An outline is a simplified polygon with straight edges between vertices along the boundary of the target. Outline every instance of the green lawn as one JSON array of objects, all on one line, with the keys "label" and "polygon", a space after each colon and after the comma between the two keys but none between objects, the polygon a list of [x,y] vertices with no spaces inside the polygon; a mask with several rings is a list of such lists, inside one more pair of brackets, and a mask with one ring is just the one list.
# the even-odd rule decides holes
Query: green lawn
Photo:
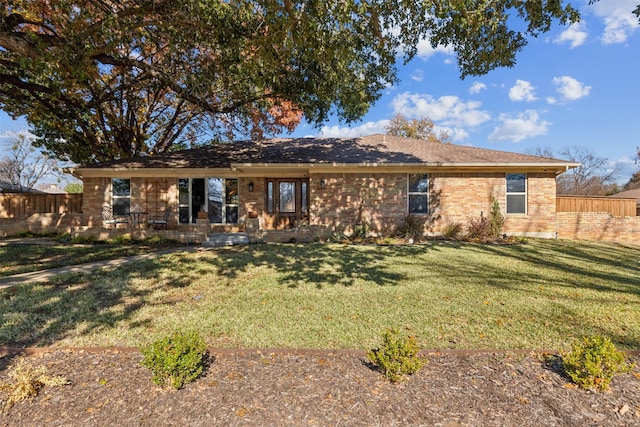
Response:
[{"label": "green lawn", "polygon": [[170,245],[170,243],[152,244],[83,244],[77,245],[57,243],[51,240],[51,244],[41,245],[42,244],[4,246],[0,247],[0,277],[64,266],[85,263],[126,256],[132,256],[147,253],[160,247]]},{"label": "green lawn", "polygon": [[584,335],[605,334],[620,348],[640,350],[640,246],[547,240],[532,240],[523,245],[503,246],[437,241],[419,245],[382,247],[329,244],[288,245],[260,245],[187,253],[176,253],[89,275],[66,275],[49,284],[26,285],[0,292],[0,345],[23,346],[137,346],[181,328],[194,329],[202,334],[210,346],[229,347],[350,348],[368,349],[379,342],[381,331],[394,326],[418,337],[423,348],[538,348],[567,349],[574,338]]}]

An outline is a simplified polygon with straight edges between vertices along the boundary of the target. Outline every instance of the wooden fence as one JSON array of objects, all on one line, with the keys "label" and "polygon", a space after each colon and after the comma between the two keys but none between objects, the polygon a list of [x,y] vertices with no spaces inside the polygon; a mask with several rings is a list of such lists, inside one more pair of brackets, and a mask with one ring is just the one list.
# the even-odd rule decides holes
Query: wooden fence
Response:
[{"label": "wooden fence", "polygon": [[563,195],[556,198],[556,212],[605,212],[617,217],[630,216],[636,216],[636,199],[630,198],[593,197],[577,196],[567,196]]},{"label": "wooden fence", "polygon": [[0,218],[27,218],[33,214],[54,213],[58,214],[67,213],[80,213],[82,209],[82,194],[64,194],[0,193]]}]

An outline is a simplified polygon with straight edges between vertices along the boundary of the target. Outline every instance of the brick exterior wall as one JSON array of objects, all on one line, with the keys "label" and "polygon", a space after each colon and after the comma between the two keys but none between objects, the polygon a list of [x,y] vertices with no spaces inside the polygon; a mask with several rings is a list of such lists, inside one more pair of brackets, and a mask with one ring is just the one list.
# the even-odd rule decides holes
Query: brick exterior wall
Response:
[{"label": "brick exterior wall", "polygon": [[[360,217],[369,223],[373,231],[383,233],[401,226],[407,214],[408,175],[404,173],[394,174],[329,174],[310,177],[311,201],[311,224],[328,226],[337,231],[349,233]],[[430,173],[429,215],[424,217],[426,234],[440,234],[447,225],[453,223],[466,224],[472,217],[489,216],[494,198],[499,201],[503,215],[506,211],[506,182],[504,173]],[[555,235],[555,205],[556,187],[554,174],[527,174],[528,211],[526,215],[505,215],[505,233],[547,237]],[[321,178],[325,180],[325,189],[320,186]]]},{"label": "brick exterior wall", "polygon": [[[131,178],[131,210],[147,212],[150,218],[161,218],[165,209],[170,206],[172,211],[169,221],[169,226],[178,225],[177,178]],[[102,227],[102,209],[104,205],[111,206],[111,178],[102,178],[85,178],[83,188],[83,225],[91,227]]]},{"label": "brick exterior wall", "polygon": [[[312,175],[309,180],[310,194],[310,225],[329,227],[338,232],[352,233],[354,224],[363,220],[370,224],[372,231],[382,233],[400,225],[407,214],[407,174],[328,174],[324,175]],[[321,179],[325,180],[325,188],[321,188]]]},{"label": "brick exterior wall", "polygon": [[[556,237],[574,239],[605,240],[638,243],[640,218],[619,218],[605,214],[583,213],[556,213],[555,174],[527,173],[527,215],[506,215],[506,186],[504,173],[430,173],[430,215],[425,218],[425,234],[440,234],[448,224],[458,222],[466,225],[470,218],[490,214],[493,199],[498,200],[505,219],[504,233],[540,237]],[[310,225],[319,230],[323,228],[346,233],[352,232],[353,226],[360,219],[367,221],[374,232],[384,234],[401,225],[407,213],[407,173],[380,174],[343,173],[337,174],[313,174],[309,175]],[[180,229],[187,226],[178,224],[177,178],[131,178],[131,208],[148,212],[150,217],[159,217],[168,205],[173,209],[169,227]],[[257,215],[260,223],[264,225],[265,211],[265,179],[261,177],[239,177],[239,226],[211,225],[210,231],[242,231],[250,213]],[[111,203],[111,178],[86,178],[84,182],[83,217],[73,220],[89,227],[102,227],[102,205]],[[13,230],[20,227],[7,225],[2,228]],[[253,191],[249,191],[248,184],[253,182]],[[326,183],[322,189],[321,179]]]},{"label": "brick exterior wall", "polygon": [[558,212],[556,219],[558,237],[563,239],[609,241],[624,243],[640,244],[640,217],[615,217],[607,213],[581,212]]}]

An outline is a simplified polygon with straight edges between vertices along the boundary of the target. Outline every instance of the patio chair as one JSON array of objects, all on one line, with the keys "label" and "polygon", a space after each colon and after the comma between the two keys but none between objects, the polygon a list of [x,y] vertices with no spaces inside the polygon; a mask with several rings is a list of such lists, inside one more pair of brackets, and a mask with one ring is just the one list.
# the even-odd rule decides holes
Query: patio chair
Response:
[{"label": "patio chair", "polygon": [[111,206],[104,205],[102,210],[103,224],[106,225],[113,225],[114,228],[117,228],[117,224],[121,224],[120,223],[129,225],[129,216],[120,216],[118,215],[114,216]]},{"label": "patio chair", "polygon": [[164,213],[161,219],[150,219],[146,222],[155,229],[158,230],[163,229],[167,229],[168,220],[171,212],[171,207],[168,207],[164,212]]}]

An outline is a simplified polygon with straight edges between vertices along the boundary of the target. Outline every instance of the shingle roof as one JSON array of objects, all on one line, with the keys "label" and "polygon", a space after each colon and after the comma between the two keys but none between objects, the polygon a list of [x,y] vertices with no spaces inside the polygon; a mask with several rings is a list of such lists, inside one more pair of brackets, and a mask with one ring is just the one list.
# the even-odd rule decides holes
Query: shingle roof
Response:
[{"label": "shingle roof", "polygon": [[610,197],[619,198],[636,198],[637,200],[637,204],[640,205],[640,187],[620,192],[610,196]]},{"label": "shingle roof", "polygon": [[111,162],[88,165],[83,168],[228,168],[233,164],[398,164],[472,164],[476,165],[491,164],[539,164],[565,166],[573,163],[561,160],[516,153],[493,150],[384,135],[380,134],[357,138],[300,138],[255,140],[216,144],[204,147],[161,154],[153,156],[138,157]]}]

